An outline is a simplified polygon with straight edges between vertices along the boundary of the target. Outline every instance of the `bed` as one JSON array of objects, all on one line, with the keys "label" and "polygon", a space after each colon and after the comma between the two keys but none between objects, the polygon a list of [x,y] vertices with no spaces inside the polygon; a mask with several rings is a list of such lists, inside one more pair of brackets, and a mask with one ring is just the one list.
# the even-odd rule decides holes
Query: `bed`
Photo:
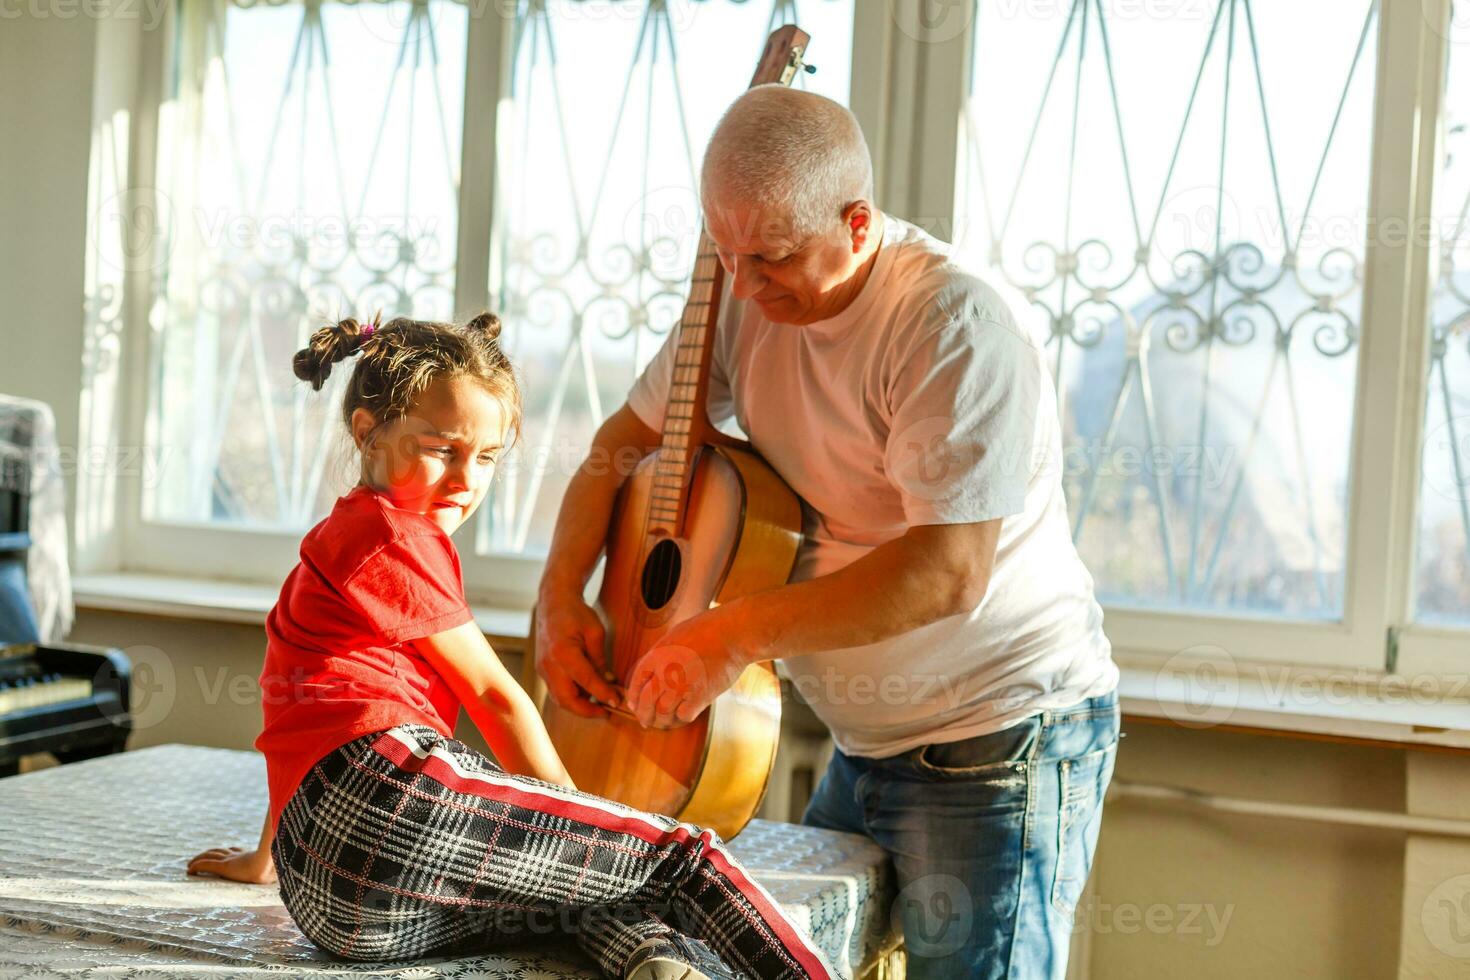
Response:
[{"label": "bed", "polygon": [[[275,885],[247,885],[185,875],[187,857],[211,845],[254,842],[266,803],[263,758],[251,752],[182,745],[163,745],[0,779],[0,977],[176,977],[187,976],[436,977],[557,980],[598,976],[574,948],[539,947],[476,957],[376,964],[343,963],[326,957],[299,933],[281,904]],[[730,846],[759,880],[823,948],[842,975],[881,978],[895,973],[900,955],[890,921],[892,872],[881,851],[867,838],[757,819]]]}]

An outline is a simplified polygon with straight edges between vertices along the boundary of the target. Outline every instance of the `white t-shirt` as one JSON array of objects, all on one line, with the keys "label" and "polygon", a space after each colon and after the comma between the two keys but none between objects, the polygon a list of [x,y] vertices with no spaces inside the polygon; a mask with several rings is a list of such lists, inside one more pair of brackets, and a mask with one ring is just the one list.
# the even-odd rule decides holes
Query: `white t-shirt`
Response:
[{"label": "white t-shirt", "polygon": [[[1089,574],[1073,546],[1061,483],[1063,457],[1053,383],[1040,346],[1004,292],[950,261],[948,247],[907,222],[884,215],[883,241],[869,279],[858,297],[836,317],[802,326],[768,322],[755,304],[724,298],[712,359],[708,415],[717,426],[733,417],[756,449],[802,499],[804,540],[790,581],[803,581],[836,571],[915,525],[965,523],[1004,518],[988,592],[976,608],[877,643],[783,658],[782,670],[831,730],[838,746],[847,754],[886,758],[920,745],[999,731],[1042,710],[1065,707],[1114,689],[1118,677]],[[628,393],[628,405],[648,426],[660,431],[676,343],[676,330]]]}]

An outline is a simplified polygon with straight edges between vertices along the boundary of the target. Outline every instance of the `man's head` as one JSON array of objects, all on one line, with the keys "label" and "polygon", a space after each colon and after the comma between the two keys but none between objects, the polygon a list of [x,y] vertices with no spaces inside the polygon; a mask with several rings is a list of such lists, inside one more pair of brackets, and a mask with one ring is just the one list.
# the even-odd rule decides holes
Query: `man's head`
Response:
[{"label": "man's head", "polygon": [[804,324],[832,317],[851,302],[865,281],[868,262],[878,247],[881,217],[873,203],[872,162],[858,122],[848,109],[821,96],[775,84],[751,88],[732,104],[718,124],[704,157],[701,181],[705,228],[715,243],[737,299],[751,299],[772,322]]}]

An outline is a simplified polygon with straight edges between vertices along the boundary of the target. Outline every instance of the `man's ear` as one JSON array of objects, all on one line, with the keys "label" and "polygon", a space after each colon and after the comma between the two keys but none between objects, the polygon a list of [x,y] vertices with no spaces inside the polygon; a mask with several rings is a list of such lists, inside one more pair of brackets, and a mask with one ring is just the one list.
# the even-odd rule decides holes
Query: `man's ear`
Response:
[{"label": "man's ear", "polygon": [[873,215],[870,203],[863,199],[849,204],[843,209],[842,218],[854,253],[860,252],[866,243],[873,224]]}]

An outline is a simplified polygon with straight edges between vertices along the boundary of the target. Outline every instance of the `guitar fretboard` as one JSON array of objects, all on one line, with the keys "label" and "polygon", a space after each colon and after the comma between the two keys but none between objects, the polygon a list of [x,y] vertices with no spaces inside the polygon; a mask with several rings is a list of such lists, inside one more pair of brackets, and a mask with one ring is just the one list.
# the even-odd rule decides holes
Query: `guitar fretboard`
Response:
[{"label": "guitar fretboard", "polygon": [[702,232],[686,304],[680,320],[674,368],[666,406],[659,456],[656,465],[649,509],[650,531],[677,536],[682,523],[686,493],[692,473],[692,439],[696,432],[696,423],[707,424],[705,411],[708,383],[708,368],[718,311],[718,298],[723,274],[712,241]]},{"label": "guitar fretboard", "polygon": [[[694,457],[709,428],[706,406],[710,358],[718,314],[723,271],[711,239],[702,231],[686,304],[680,320],[678,346],[648,510],[648,532],[678,538],[682,529],[686,495],[693,471]],[[789,86],[797,72],[805,67],[802,58],[811,37],[794,25],[784,25],[771,34],[750,83],[752,87],[770,82]]]}]

